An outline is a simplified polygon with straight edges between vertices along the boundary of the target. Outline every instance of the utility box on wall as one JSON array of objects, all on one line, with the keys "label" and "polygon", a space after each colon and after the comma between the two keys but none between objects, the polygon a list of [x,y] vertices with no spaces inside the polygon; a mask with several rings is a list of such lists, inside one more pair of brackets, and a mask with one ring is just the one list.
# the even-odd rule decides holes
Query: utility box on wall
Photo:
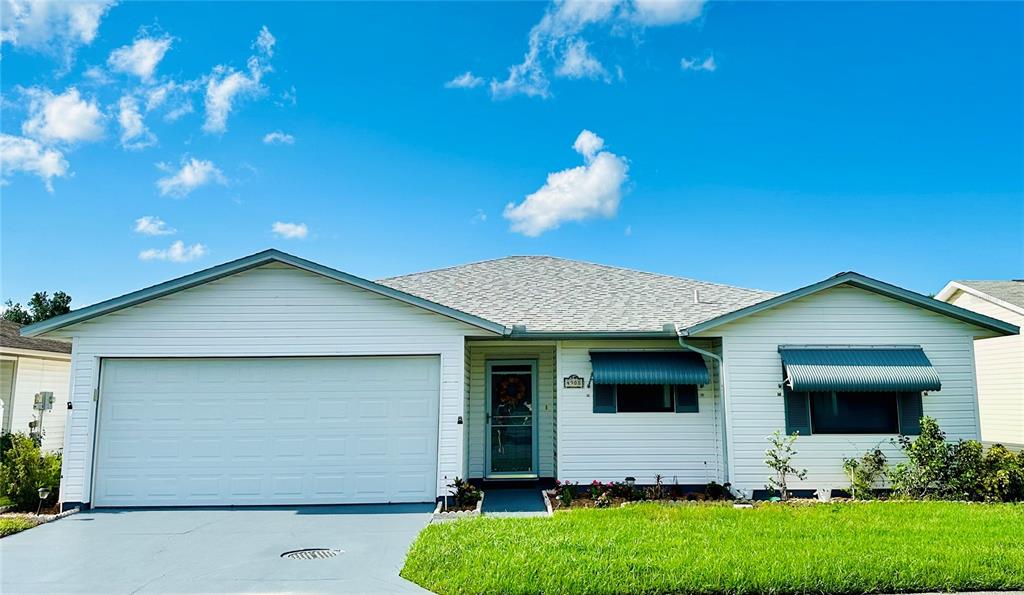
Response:
[{"label": "utility box on wall", "polygon": [[35,396],[33,409],[39,411],[48,411],[52,409],[54,401],[53,393],[49,391],[36,393]]}]

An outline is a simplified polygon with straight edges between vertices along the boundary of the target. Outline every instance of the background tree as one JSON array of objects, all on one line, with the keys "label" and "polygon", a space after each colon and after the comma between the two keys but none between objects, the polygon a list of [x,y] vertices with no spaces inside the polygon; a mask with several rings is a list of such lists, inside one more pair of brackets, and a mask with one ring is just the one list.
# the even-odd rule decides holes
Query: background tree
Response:
[{"label": "background tree", "polygon": [[31,311],[26,310],[20,303],[14,303],[9,298],[5,303],[5,309],[2,318],[22,324],[29,324],[42,321],[71,311],[70,304],[72,300],[71,296],[64,292],[56,291],[51,298],[47,292],[35,292],[27,303]]}]

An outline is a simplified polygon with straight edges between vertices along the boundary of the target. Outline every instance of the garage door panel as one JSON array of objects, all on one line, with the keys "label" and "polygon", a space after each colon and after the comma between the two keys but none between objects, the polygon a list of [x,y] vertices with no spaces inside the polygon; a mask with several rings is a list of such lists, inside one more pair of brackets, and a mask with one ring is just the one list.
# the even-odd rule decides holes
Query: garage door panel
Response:
[{"label": "garage door panel", "polygon": [[433,501],[436,472],[439,363],[437,357],[387,358],[284,358],[164,360],[107,360],[103,363],[93,504],[103,506],[306,504]]}]

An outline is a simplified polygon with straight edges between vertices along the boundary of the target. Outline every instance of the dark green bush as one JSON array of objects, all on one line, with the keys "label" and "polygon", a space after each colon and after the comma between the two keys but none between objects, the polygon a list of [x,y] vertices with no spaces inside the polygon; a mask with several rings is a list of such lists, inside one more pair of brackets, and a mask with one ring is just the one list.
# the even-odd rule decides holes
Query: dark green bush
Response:
[{"label": "dark green bush", "polygon": [[473,507],[480,500],[481,494],[480,490],[467,481],[457,477],[453,481],[451,493],[457,506],[462,507]]},{"label": "dark green bush", "polygon": [[906,462],[900,463],[888,470],[894,494],[905,498],[985,501],[1024,501],[1024,453],[1014,453],[998,445],[986,451],[980,442],[971,440],[948,443],[945,435],[933,418],[925,417],[921,419],[921,434],[916,438],[900,436],[899,443],[907,458]]},{"label": "dark green bush", "polygon": [[0,492],[10,500],[16,508],[24,510],[35,510],[39,502],[37,490],[41,487],[48,487],[52,492],[45,505],[57,502],[61,470],[61,457],[60,453],[43,452],[34,438],[22,433],[15,433],[5,437],[9,445],[0,462]]}]

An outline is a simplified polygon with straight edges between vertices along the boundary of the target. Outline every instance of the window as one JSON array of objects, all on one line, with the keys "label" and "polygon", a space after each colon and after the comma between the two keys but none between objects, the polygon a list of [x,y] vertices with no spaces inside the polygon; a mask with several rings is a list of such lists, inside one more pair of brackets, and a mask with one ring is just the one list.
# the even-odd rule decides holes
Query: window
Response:
[{"label": "window", "polygon": [[594,384],[594,413],[655,413],[674,412],[679,413],[698,412],[698,391],[696,385],[634,384]]},{"label": "window", "polygon": [[813,434],[841,434],[870,433],[891,434],[900,432],[898,397],[897,392],[811,392],[809,398],[812,429]]},{"label": "window", "polygon": [[667,385],[616,385],[617,412],[670,412],[674,410],[672,393]]}]

